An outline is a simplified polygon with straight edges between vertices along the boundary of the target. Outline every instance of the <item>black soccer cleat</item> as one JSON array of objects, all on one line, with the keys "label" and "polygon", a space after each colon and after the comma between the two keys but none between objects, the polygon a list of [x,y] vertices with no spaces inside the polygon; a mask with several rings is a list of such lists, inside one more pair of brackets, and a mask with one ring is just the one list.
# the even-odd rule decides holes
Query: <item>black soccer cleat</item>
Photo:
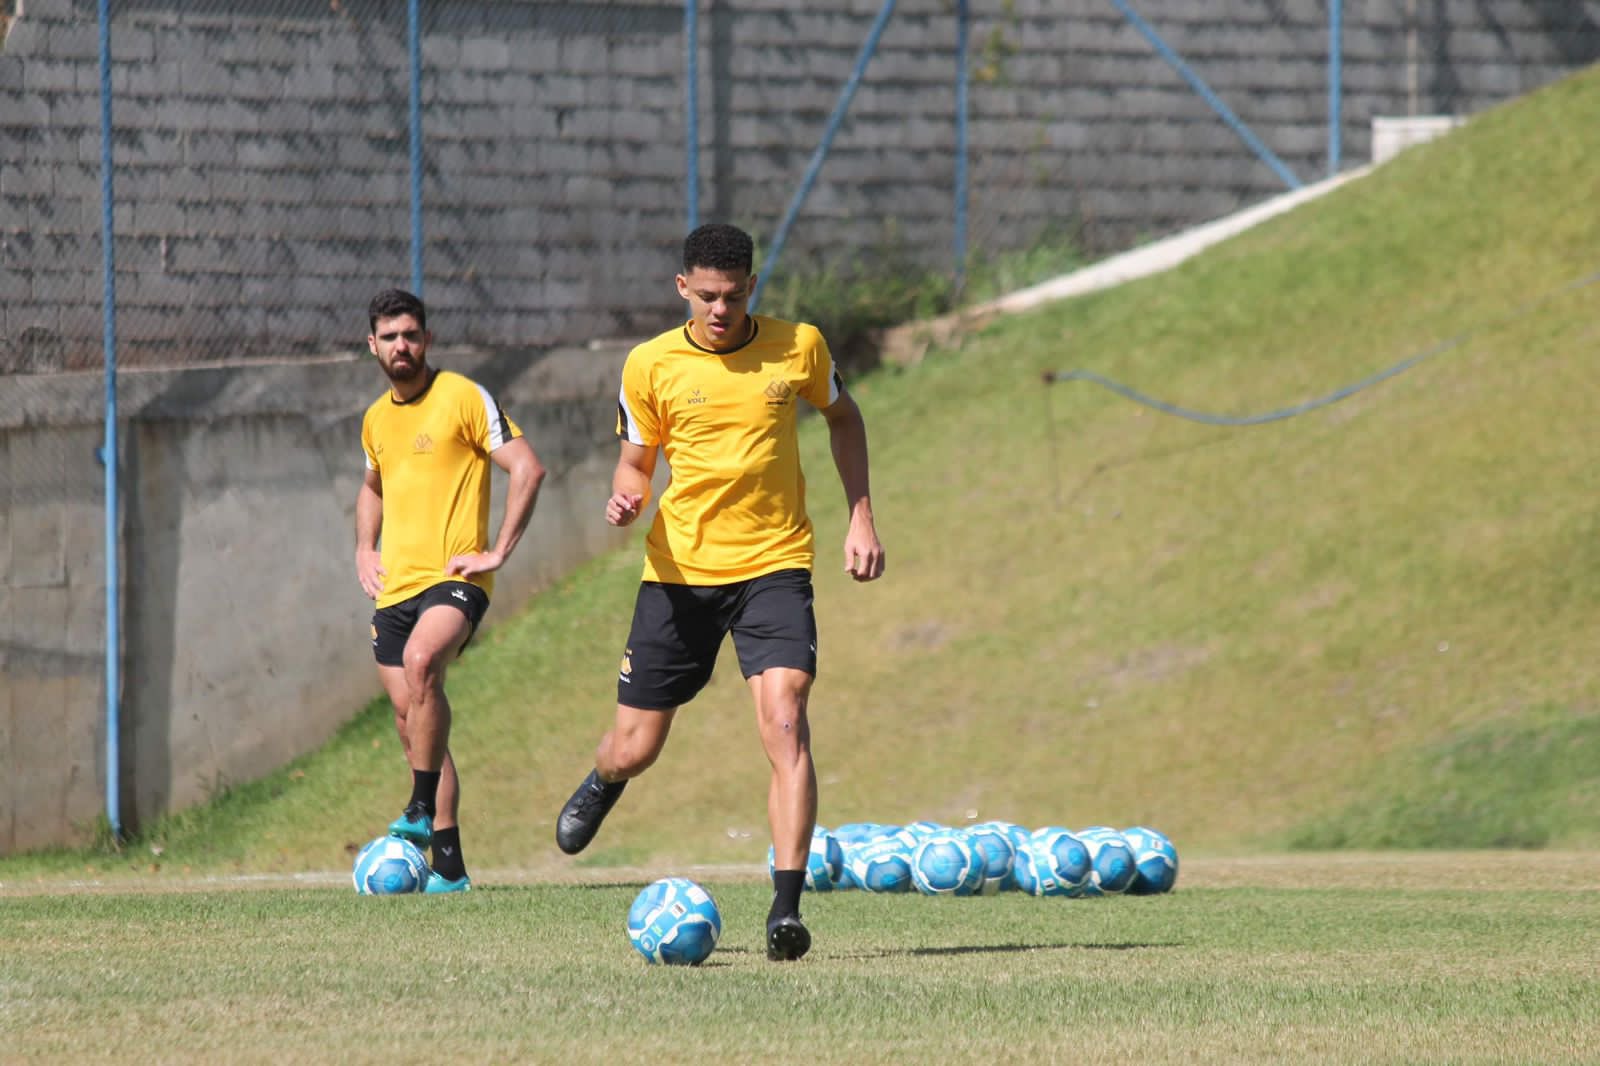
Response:
[{"label": "black soccer cleat", "polygon": [[592,770],[564,806],[557,819],[556,840],[559,848],[568,855],[580,853],[593,839],[601,824],[624,790],[627,781],[607,783],[600,780],[597,771]]},{"label": "black soccer cleat", "polygon": [[773,919],[767,924],[767,958],[772,961],[789,961],[801,959],[809,949],[811,940],[809,932],[797,914]]}]

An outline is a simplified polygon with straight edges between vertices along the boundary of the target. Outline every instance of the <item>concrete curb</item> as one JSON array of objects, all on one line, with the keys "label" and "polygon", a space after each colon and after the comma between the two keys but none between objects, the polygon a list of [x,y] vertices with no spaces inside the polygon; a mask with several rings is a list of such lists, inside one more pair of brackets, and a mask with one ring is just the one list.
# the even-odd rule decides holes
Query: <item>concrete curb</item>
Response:
[{"label": "concrete curb", "polygon": [[1053,302],[1095,292],[1171,269],[1206,249],[1255,226],[1323,196],[1348,183],[1365,176],[1374,168],[1370,165],[1288,192],[1233,214],[1109,258],[1054,279],[951,314],[884,330],[879,339],[880,356],[886,364],[911,365],[920,361],[931,345],[948,345],[963,332],[981,325],[997,315],[1022,312]]}]

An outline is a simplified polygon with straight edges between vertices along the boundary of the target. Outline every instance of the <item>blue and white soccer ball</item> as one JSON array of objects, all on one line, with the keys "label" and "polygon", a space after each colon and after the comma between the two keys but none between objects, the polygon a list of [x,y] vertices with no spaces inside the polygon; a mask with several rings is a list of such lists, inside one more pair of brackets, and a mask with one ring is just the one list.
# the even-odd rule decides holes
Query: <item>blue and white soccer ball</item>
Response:
[{"label": "blue and white soccer ball", "polygon": [[1172,890],[1178,874],[1178,853],[1170,839],[1158,831],[1144,826],[1135,826],[1121,831],[1132,851],[1137,873],[1126,891],[1131,895],[1143,895],[1163,893]]},{"label": "blue and white soccer ball", "polygon": [[692,880],[674,877],[658,880],[641,891],[630,908],[627,921],[629,939],[636,951],[649,962],[670,965],[698,965],[711,954],[720,936],[722,921],[719,909],[708,890]]},{"label": "blue and white soccer ball", "polygon": [[907,892],[912,889],[911,852],[904,842],[892,836],[886,836],[862,843],[853,844],[845,848],[846,863],[851,881],[860,889],[873,893],[888,893]]},{"label": "blue and white soccer ball", "polygon": [[842,847],[857,843],[862,843],[876,838],[884,827],[880,823],[870,822],[854,822],[838,825],[832,829],[832,834]]},{"label": "blue and white soccer ball", "polygon": [[1063,827],[1049,826],[1036,829],[1024,844],[1017,849],[1013,875],[1018,889],[1033,896],[1064,896],[1081,894],[1084,886],[1090,880],[1092,869],[1088,849],[1073,833]]},{"label": "blue and white soccer ball", "polygon": [[[844,857],[841,843],[824,827],[815,825],[808,853],[805,871],[805,888],[814,891],[830,891],[851,886],[844,882]],[[769,879],[775,874],[775,848],[769,844],[767,859]]]},{"label": "blue and white soccer ball", "polygon": [[396,837],[384,836],[371,841],[360,850],[353,866],[352,877],[356,891],[361,894],[384,895],[413,893],[422,891],[431,872],[423,854],[412,842]]},{"label": "blue and white soccer ball", "polygon": [[960,832],[947,831],[928,836],[919,843],[912,855],[910,866],[913,882],[922,894],[969,896],[978,891],[983,881],[983,861]]},{"label": "blue and white soccer ball", "polygon": [[1109,826],[1091,826],[1080,830],[1075,834],[1088,850],[1092,869],[1091,876],[1083,888],[1083,894],[1089,896],[1125,893],[1138,873],[1132,849],[1119,831]]},{"label": "blue and white soccer ball", "polygon": [[966,838],[983,863],[983,879],[979,892],[986,895],[1014,888],[1013,869],[1015,858],[1015,849],[1009,837],[1001,827],[992,823],[981,823],[966,830]]}]

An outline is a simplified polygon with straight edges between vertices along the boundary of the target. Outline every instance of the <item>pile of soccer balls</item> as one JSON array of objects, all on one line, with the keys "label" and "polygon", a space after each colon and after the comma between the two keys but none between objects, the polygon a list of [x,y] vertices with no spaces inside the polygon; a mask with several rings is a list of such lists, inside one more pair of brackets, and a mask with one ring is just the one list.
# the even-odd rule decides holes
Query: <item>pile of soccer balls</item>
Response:
[{"label": "pile of soccer balls", "polygon": [[[920,820],[904,826],[854,822],[831,830],[818,826],[814,832],[806,870],[806,887],[813,891],[857,889],[875,893],[918,892],[927,895],[973,896],[1016,890],[1034,896],[1088,897],[1120,894],[1147,895],[1171,891],[1178,873],[1178,851],[1165,835],[1144,825],[1118,830],[1104,825],[1072,831],[1055,825],[1031,830],[1013,823],[993,821],[957,828]],[[768,868],[773,869],[773,851],[768,848]]]}]

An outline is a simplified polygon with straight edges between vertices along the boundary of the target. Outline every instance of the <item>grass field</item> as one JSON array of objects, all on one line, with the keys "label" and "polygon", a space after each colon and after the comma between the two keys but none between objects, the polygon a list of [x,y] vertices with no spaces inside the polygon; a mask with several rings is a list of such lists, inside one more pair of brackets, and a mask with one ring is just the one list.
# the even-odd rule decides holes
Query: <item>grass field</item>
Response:
[{"label": "grass field", "polygon": [[[467,857],[479,889],[463,899],[361,900],[342,884],[352,856],[404,803],[407,779],[385,707],[374,702],[325,747],[264,780],[221,788],[216,801],[142,827],[128,844],[0,860],[0,1061],[672,1061],[985,1059],[1358,1062],[1594,1062],[1600,1050],[1600,674],[1594,652],[1600,537],[1593,452],[1594,354],[1600,347],[1600,140],[1599,69],[1512,104],[1159,277],[988,324],[911,366],[852,381],[872,436],[875,505],[890,564],[883,582],[856,588],[837,571],[843,512],[818,419],[803,434],[817,522],[821,672],[811,707],[824,822],[1004,819],[1032,825],[1149,824],[1173,837],[1185,861],[1177,892],[1153,899],[948,901],[841,894],[806,902],[818,946],[799,966],[771,967],[759,953],[766,777],[743,683],[726,663],[579,861],[555,851],[552,824],[609,718],[615,665],[639,572],[638,548],[596,560],[515,615],[506,610],[450,675]],[[627,903],[646,880],[688,872],[707,880],[723,905],[728,932],[708,966],[691,971],[647,969],[622,933]],[[1299,403],[1434,349],[1410,372],[1308,416],[1243,430],[1170,419],[1086,385],[1041,385],[1043,371],[1086,367],[1187,407],[1240,415]]]},{"label": "grass field", "polygon": [[168,891],[6,889],[0,900],[0,1062],[744,1062],[991,1061],[1580,1063],[1600,1059],[1600,973],[1593,964],[1600,944],[1600,857],[1590,853],[1436,853],[1420,856],[1352,855],[1192,861],[1169,896],[1075,900],[1005,896],[965,899],[837,893],[805,900],[817,945],[801,965],[768,964],[759,935],[769,891],[757,876],[695,870],[720,902],[726,929],[717,949],[701,968],[647,967],[633,952],[622,927],[628,905],[648,873],[632,870],[565,884],[523,884],[509,878],[463,897],[358,897],[345,888],[164,882]]}]

